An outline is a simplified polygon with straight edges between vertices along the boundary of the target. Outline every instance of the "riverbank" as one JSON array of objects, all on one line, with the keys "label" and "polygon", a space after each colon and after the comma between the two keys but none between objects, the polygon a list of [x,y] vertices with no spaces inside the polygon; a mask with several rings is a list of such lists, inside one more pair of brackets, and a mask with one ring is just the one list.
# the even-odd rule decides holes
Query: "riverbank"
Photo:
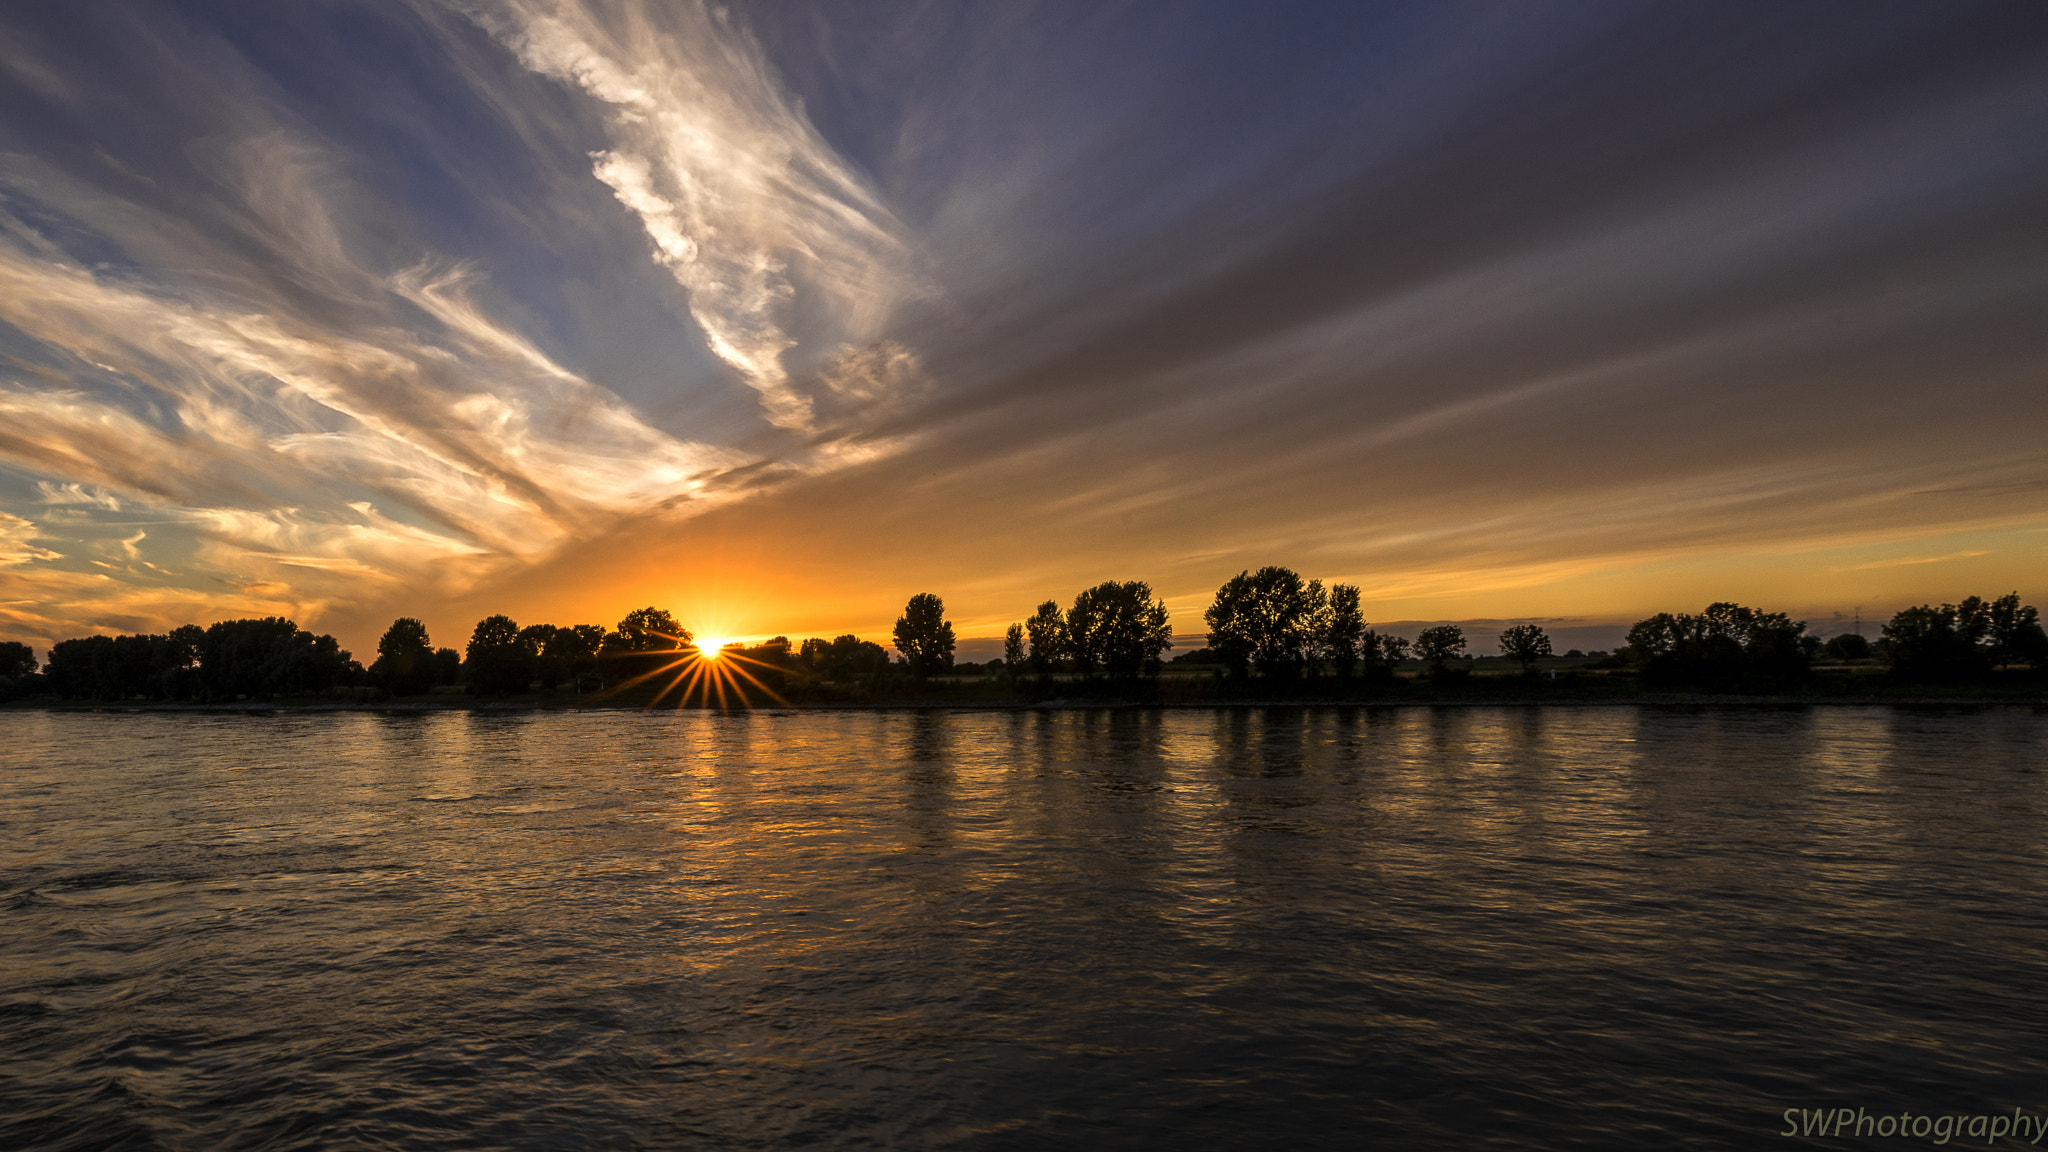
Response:
[{"label": "riverbank", "polygon": [[973,679],[860,686],[808,685],[771,696],[761,692],[722,701],[656,699],[649,693],[532,693],[500,697],[476,697],[449,692],[409,698],[294,698],[224,702],[18,700],[0,708],[73,712],[308,713],[562,712],[662,709],[827,711],[1104,709],[1113,708],[1188,709],[1300,707],[1487,707],[1553,705],[1785,707],[1790,706],[1921,706],[2048,705],[2048,678],[2019,674],[1972,684],[1937,685],[1902,683],[1878,674],[1818,674],[1805,686],[1774,692],[1718,692],[1648,689],[1628,676],[1584,676],[1564,678],[1475,677],[1447,682],[1403,678],[1387,684],[1312,685],[1308,691],[1275,692],[1267,685],[1206,678],[1166,678],[1130,689],[1080,682],[1008,682]]}]

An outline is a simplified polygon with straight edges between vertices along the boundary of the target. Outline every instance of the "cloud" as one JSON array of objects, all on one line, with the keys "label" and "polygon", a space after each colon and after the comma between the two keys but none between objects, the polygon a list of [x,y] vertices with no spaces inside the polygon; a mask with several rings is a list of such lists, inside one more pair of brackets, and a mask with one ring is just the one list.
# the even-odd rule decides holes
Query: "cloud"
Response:
[{"label": "cloud", "polygon": [[1835,571],[1860,571],[1943,563],[1961,559],[1968,559],[1989,555],[1989,550],[1966,550],[1941,555],[1908,557],[1874,561],[1836,568]]},{"label": "cloud", "polygon": [[91,489],[75,481],[61,484],[54,484],[48,481],[38,481],[35,486],[39,503],[52,506],[71,505],[81,505],[97,507],[112,511],[119,511],[121,507],[119,499],[111,493],[98,489]]},{"label": "cloud", "polygon": [[58,6],[34,21],[0,15],[0,78],[21,110],[0,121],[0,499],[45,535],[15,536],[0,592],[29,628],[166,626],[176,613],[367,617],[526,595],[603,616],[588,588],[640,602],[749,563],[747,586],[808,603],[900,603],[904,587],[957,588],[988,621],[1101,579],[1141,577],[1192,609],[1237,568],[1275,562],[1364,585],[1409,614],[1543,613],[1519,588],[1598,587],[1612,575],[1825,545],[1843,550],[1815,564],[1954,552],[1939,531],[2040,524],[2042,201],[2048,19],[1883,5],[1855,21],[1810,10],[1730,23],[1709,7],[1605,6],[1572,14],[1337,6],[1273,16],[1245,6],[1059,8],[922,5],[883,15],[808,1],[727,9],[689,0],[390,0],[361,6],[275,5],[247,22]]},{"label": "cloud", "polygon": [[[711,477],[744,459],[736,453],[676,439],[649,426],[615,397],[560,367],[474,305],[465,269],[415,266],[384,276],[351,264],[316,207],[300,213],[317,223],[284,231],[337,292],[378,305],[371,319],[343,330],[282,310],[265,314],[205,295],[148,289],[49,258],[41,238],[16,219],[0,231],[0,319],[43,344],[121,378],[116,389],[0,387],[0,453],[20,465],[70,479],[37,482],[42,502],[120,510],[122,493],[217,518],[224,507],[260,519],[271,500],[326,507],[346,520],[347,491],[378,495],[416,520],[406,535],[421,548],[404,568],[455,555],[527,557],[560,545],[593,519],[685,502]],[[408,302],[439,323],[437,331],[399,325],[395,311]],[[278,198],[309,194],[274,181],[263,186]]]},{"label": "cloud", "polygon": [[14,566],[37,560],[53,560],[61,558],[60,553],[29,543],[41,535],[34,522],[0,511],[0,566]]},{"label": "cloud", "polygon": [[[819,426],[816,390],[796,378],[874,341],[901,304],[929,294],[914,243],[864,180],[826,143],[778,81],[752,38],[723,12],[696,1],[669,5],[594,5],[565,0],[504,0],[467,8],[532,70],[574,85],[608,107],[609,147],[592,153],[592,172],[639,220],[658,260],[689,293],[689,311],[718,355],[757,391],[769,420],[778,427],[808,433]],[[856,398],[870,404],[898,391],[890,384],[916,374],[905,365]],[[827,378],[849,371],[843,365],[826,368]],[[898,346],[894,355],[906,363],[913,354]]]}]

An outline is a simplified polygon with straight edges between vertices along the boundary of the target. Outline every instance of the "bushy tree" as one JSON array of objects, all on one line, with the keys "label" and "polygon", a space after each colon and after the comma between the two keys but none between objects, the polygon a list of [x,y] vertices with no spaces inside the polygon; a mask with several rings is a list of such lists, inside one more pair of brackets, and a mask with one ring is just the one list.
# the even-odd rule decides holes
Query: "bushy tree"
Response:
[{"label": "bushy tree", "polygon": [[798,659],[800,666],[812,672],[819,672],[831,646],[830,641],[814,637],[803,640],[799,646]]},{"label": "bushy tree", "polygon": [[1500,645],[1503,655],[1516,660],[1520,664],[1523,675],[1529,675],[1536,661],[1552,655],[1552,647],[1550,639],[1541,627],[1534,624],[1521,624],[1504,629],[1500,637]]},{"label": "bushy tree", "polygon": [[1268,566],[1254,573],[1242,572],[1220,587],[1204,618],[1209,627],[1208,644],[1236,674],[1255,669],[1261,675],[1287,678],[1300,675],[1328,603],[1319,582],[1304,581],[1298,573],[1284,567]]},{"label": "bushy tree", "polygon": [[903,654],[913,674],[921,677],[942,672],[951,666],[956,645],[953,627],[945,618],[942,598],[930,593],[921,593],[910,597],[905,612],[896,623],[893,635],[894,646]]},{"label": "bushy tree", "polygon": [[887,651],[878,643],[847,634],[828,642],[815,638],[804,641],[799,650],[798,663],[825,680],[839,682],[861,679],[874,679],[887,672],[890,665]]},{"label": "bushy tree", "polygon": [[1973,596],[1958,604],[1920,605],[1900,611],[1883,628],[1877,650],[1892,666],[1893,674],[1904,679],[1930,681],[1966,679],[1983,676],[2003,665],[2023,661],[2037,668],[2048,666],[2048,634],[2043,633],[2036,608],[2021,604],[2015,592],[1989,602]]},{"label": "bushy tree", "polygon": [[549,655],[550,644],[558,628],[549,624],[535,624],[522,627],[519,637],[520,645],[531,653],[529,658],[530,670],[529,683],[537,682],[542,689],[552,689],[569,676],[566,664],[558,655]]},{"label": "bushy tree", "polygon": [[51,647],[45,673],[52,692],[65,699],[113,700],[122,698],[121,683],[117,661],[114,637],[101,635],[61,640]]},{"label": "bushy tree", "polygon": [[468,689],[472,694],[506,694],[526,691],[533,677],[538,645],[514,620],[502,614],[496,614],[479,621],[467,646],[464,664]]},{"label": "bushy tree", "polygon": [[2044,633],[2036,607],[2021,605],[2016,591],[1990,603],[1987,614],[1989,619],[1988,639],[1994,664],[2001,666],[2022,660],[2039,668],[2048,658],[2048,633]]},{"label": "bushy tree", "polygon": [[1389,634],[1383,635],[1371,629],[1361,633],[1359,645],[1362,673],[1369,680],[1384,681],[1391,680],[1396,666],[1408,657],[1409,643],[1405,639]]},{"label": "bushy tree", "polygon": [[1049,674],[1057,669],[1061,661],[1069,658],[1070,648],[1066,617],[1056,601],[1048,600],[1041,603],[1024,625],[1030,644],[1029,662],[1033,670],[1041,675]]},{"label": "bushy tree", "polygon": [[114,700],[138,698],[223,700],[323,693],[360,669],[332,636],[301,632],[292,621],[279,618],[221,621],[205,629],[188,624],[163,635],[94,636],[63,641],[53,646],[46,674],[50,689],[63,697]]},{"label": "bushy tree", "polygon": [[281,638],[262,674],[267,683],[266,692],[273,695],[319,695],[341,684],[356,666],[349,652],[340,648],[336,637],[295,630],[291,635]]},{"label": "bushy tree", "polygon": [[621,620],[615,634],[620,641],[616,646],[618,650],[632,653],[665,652],[678,650],[691,644],[694,638],[668,611],[650,606],[628,612]]},{"label": "bushy tree", "polygon": [[1687,684],[1727,690],[1745,686],[1763,688],[1801,680],[1809,674],[1810,656],[1801,638],[1806,626],[1782,613],[1769,613],[1728,602],[1716,602],[1697,615],[1661,613],[1636,623],[1628,632],[1628,658],[1650,683]]},{"label": "bushy tree", "polygon": [[1148,583],[1141,581],[1108,581],[1079,593],[1067,615],[1067,641],[1078,666],[1085,676],[1100,673],[1113,680],[1128,681],[1156,671],[1160,655],[1172,646],[1168,612],[1163,603],[1154,599]]},{"label": "bushy tree", "polygon": [[1366,622],[1362,614],[1361,593],[1357,587],[1344,584],[1335,584],[1329,590],[1326,610],[1322,613],[1315,646],[1317,657],[1328,664],[1331,674],[1341,680],[1349,678],[1361,659]]},{"label": "bushy tree", "polygon": [[546,643],[542,656],[560,668],[576,690],[581,691],[583,677],[596,671],[597,657],[603,643],[605,631],[600,625],[584,624],[555,628]]},{"label": "bushy tree", "polygon": [[668,611],[650,606],[629,612],[620,622],[616,630],[605,635],[600,645],[599,664],[601,674],[609,678],[628,680],[647,675],[673,663],[695,639]]},{"label": "bushy tree", "polygon": [[1026,654],[1025,630],[1023,623],[1012,623],[1006,631],[1004,641],[1004,672],[1013,678],[1022,667]]},{"label": "bushy tree", "polygon": [[433,650],[426,626],[416,618],[402,617],[395,620],[378,642],[378,657],[369,670],[385,691],[393,695],[413,695],[427,691],[437,680]]},{"label": "bushy tree", "polygon": [[1956,605],[1918,605],[1893,616],[1881,632],[1877,648],[1892,665],[1892,673],[1906,681],[1951,681],[1991,670],[1991,660],[1979,652],[1964,631],[1956,626]]},{"label": "bushy tree", "polygon": [[198,643],[198,678],[201,695],[208,699],[231,700],[241,697],[259,698],[284,690],[304,691],[333,684],[341,672],[347,656],[335,645],[294,657],[290,649],[318,639],[296,640],[301,634],[293,621],[281,617],[220,621],[207,627]]},{"label": "bushy tree", "polygon": [[18,641],[0,642],[0,676],[12,680],[35,674],[39,666],[31,646]]},{"label": "bushy tree", "polygon": [[1870,658],[1872,647],[1868,641],[1859,634],[1853,632],[1840,634],[1826,641],[1822,650],[1830,657],[1840,660],[1858,660]]},{"label": "bushy tree", "polygon": [[12,699],[28,695],[45,688],[47,684],[46,678],[38,674],[39,664],[30,645],[17,641],[0,642],[0,699]]},{"label": "bushy tree", "polygon": [[1444,673],[1447,662],[1462,655],[1466,647],[1466,641],[1460,627],[1455,625],[1441,625],[1422,630],[1414,643],[1414,653],[1417,658],[1427,663],[1432,675],[1441,677]]}]

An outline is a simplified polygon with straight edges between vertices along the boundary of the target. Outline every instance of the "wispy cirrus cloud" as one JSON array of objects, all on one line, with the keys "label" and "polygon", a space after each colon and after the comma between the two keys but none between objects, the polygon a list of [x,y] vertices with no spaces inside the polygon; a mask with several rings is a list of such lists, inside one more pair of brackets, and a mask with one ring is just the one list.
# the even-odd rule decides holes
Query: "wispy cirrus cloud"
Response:
[{"label": "wispy cirrus cloud", "polygon": [[59,553],[31,543],[43,535],[34,523],[24,518],[0,512],[0,567],[23,564],[33,560],[59,559]]},{"label": "wispy cirrus cloud", "polygon": [[[218,612],[251,605],[248,588],[289,589],[286,608],[306,615],[398,585],[456,589],[559,548],[621,516],[686,508],[748,455],[658,429],[612,392],[563,367],[476,298],[482,277],[466,263],[379,236],[381,203],[350,174],[351,156],[263,97],[261,81],[228,67],[205,81],[219,89],[175,110],[206,128],[189,152],[203,161],[203,180],[175,187],[154,179],[139,189],[34,155],[15,153],[0,184],[0,459],[29,485],[22,494],[64,514],[73,545],[27,545],[25,519],[9,527],[8,563],[55,562],[72,553],[93,579],[18,566],[9,579],[52,620],[95,627],[95,604],[128,621],[147,603],[219,603]],[[191,596],[163,598],[170,571],[194,568]]]},{"label": "wispy cirrus cloud", "polygon": [[[534,71],[573,85],[605,105],[609,147],[591,153],[592,173],[639,219],[657,259],[689,293],[689,310],[714,350],[758,393],[769,420],[780,428],[813,433],[825,417],[821,403],[873,407],[918,379],[915,352],[882,338],[883,326],[903,303],[929,294],[914,242],[861,176],[825,141],[778,81],[752,37],[726,13],[698,0],[666,6],[589,4],[570,0],[494,0],[464,7]],[[836,383],[859,375],[857,389]]]}]

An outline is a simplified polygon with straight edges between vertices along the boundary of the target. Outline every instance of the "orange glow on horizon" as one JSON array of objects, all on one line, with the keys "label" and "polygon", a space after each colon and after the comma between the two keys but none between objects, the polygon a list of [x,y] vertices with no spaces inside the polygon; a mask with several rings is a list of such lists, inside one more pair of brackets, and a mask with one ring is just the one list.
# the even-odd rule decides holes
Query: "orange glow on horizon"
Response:
[{"label": "orange glow on horizon", "polygon": [[706,706],[752,708],[757,704],[749,688],[777,704],[787,707],[789,702],[743,664],[771,671],[773,666],[734,651],[728,652],[707,647],[723,640],[707,640],[698,646],[680,648],[669,662],[609,688],[607,695],[613,695],[673,674],[646,705],[650,709],[671,701],[673,707]]}]

